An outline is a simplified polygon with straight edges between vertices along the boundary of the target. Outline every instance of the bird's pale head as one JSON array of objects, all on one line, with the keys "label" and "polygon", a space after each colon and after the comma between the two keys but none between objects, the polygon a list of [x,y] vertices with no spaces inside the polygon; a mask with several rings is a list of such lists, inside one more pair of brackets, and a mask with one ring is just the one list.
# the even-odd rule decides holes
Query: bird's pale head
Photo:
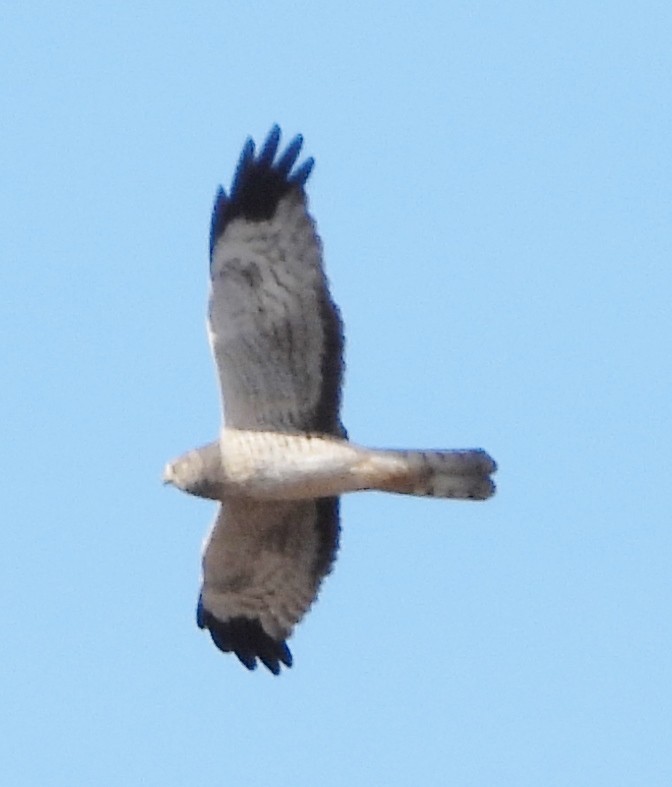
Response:
[{"label": "bird's pale head", "polygon": [[164,484],[171,484],[183,491],[191,493],[198,486],[203,473],[202,463],[196,452],[190,452],[166,464],[164,470],[162,479]]},{"label": "bird's pale head", "polygon": [[221,475],[221,461],[217,442],[186,453],[165,465],[162,479],[164,484],[170,484],[185,492],[196,496],[222,500],[223,482]]}]

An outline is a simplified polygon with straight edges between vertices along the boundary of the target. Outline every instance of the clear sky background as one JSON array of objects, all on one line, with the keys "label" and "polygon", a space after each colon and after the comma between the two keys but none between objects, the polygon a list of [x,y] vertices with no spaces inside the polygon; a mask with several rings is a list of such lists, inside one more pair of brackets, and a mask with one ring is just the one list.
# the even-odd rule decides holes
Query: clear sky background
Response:
[{"label": "clear sky background", "polygon": [[[672,232],[672,6],[667,2],[221,2],[25,2],[0,5],[0,275],[2,370],[0,581],[0,783],[4,785],[239,785],[289,787],[316,785],[672,785],[672,512],[670,488],[672,429]],[[218,394],[204,329],[209,218],[215,187],[228,184],[246,135],[261,139],[275,121],[288,139],[300,131],[317,163],[309,187],[334,293],[345,318],[348,343],[344,419],[354,440],[375,445],[486,448],[500,462],[497,497],[480,505],[364,494],[344,499],[342,548],[335,571],[291,643],[296,665],[279,678],[246,669],[218,651],[194,623],[200,548],[215,506],[160,486],[164,461],[216,435]]]}]

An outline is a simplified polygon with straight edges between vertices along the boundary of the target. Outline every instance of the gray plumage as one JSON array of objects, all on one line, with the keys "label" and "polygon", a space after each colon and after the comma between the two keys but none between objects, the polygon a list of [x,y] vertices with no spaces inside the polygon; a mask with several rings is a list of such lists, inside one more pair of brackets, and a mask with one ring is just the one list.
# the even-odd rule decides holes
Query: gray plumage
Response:
[{"label": "gray plumage", "polygon": [[211,285],[208,332],[222,392],[223,426],[217,441],[188,453],[166,467],[164,480],[191,494],[221,501],[203,556],[203,581],[197,614],[198,626],[208,629],[218,648],[233,653],[251,670],[259,659],[275,674],[293,661],[285,640],[314,601],[324,576],[330,571],[338,546],[339,522],[338,496],[344,492],[368,489],[460,499],[485,499],[494,493],[494,461],[482,450],[446,451],[397,451],[368,449],[349,442],[339,417],[343,368],[343,331],[340,315],[331,298],[323,266],[321,244],[307,206],[304,186],[314,163],[311,158],[295,169],[303,139],[296,137],[278,158],[279,128],[275,126],[257,155],[251,139],[244,147],[229,197],[219,189],[211,225]]}]

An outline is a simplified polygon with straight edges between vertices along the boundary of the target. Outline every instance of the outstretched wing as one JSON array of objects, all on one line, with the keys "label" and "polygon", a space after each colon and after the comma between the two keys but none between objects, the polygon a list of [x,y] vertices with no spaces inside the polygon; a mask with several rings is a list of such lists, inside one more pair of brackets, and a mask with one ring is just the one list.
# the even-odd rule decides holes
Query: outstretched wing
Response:
[{"label": "outstretched wing", "polygon": [[209,335],[222,393],[225,425],[231,428],[315,432],[342,434],[339,416],[343,367],[343,332],[339,312],[331,298],[323,268],[321,244],[308,209],[304,187],[314,164],[312,157],[295,169],[303,138],[297,135],[280,156],[276,156],[281,130],[274,126],[257,156],[251,139],[245,143],[229,195],[220,188],[214,206],[211,229],[211,290],[209,306]]},{"label": "outstretched wing", "polygon": [[338,498],[302,501],[279,501],[265,502],[235,498],[222,503],[203,554],[203,582],[197,613],[198,627],[208,629],[215,644],[224,652],[233,652],[248,669],[255,669],[258,659],[274,674],[279,674],[281,665],[292,666],[292,657],[285,641],[315,599],[322,579],[331,567],[338,540]]},{"label": "outstretched wing", "polygon": [[[322,262],[321,244],[309,212],[304,187],[314,163],[312,158],[295,168],[303,138],[296,136],[278,157],[280,130],[275,125],[257,156],[251,139],[245,144],[228,197],[220,188],[214,206],[211,229],[211,290],[209,306],[209,336],[221,387],[225,426],[236,429],[315,432],[346,436],[339,417],[343,368],[343,328],[338,310],[331,298]],[[198,607],[198,625],[209,630],[215,644],[224,652],[233,652],[251,670],[259,659],[276,675],[282,665],[291,666],[291,655],[284,641],[315,599],[321,581],[331,568],[339,542],[339,503],[337,497],[310,501],[259,502],[250,500],[227,500],[222,504],[203,556],[203,584]]]}]

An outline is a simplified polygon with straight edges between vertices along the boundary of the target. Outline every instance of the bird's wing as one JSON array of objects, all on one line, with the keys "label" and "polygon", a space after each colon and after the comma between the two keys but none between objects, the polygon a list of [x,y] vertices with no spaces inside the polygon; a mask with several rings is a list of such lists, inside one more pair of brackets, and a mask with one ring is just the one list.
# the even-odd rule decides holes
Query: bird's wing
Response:
[{"label": "bird's wing", "polygon": [[251,138],[244,146],[229,195],[220,188],[214,206],[211,229],[211,289],[209,305],[209,335],[222,393],[225,425],[229,428],[319,432],[344,435],[339,418],[343,364],[343,331],[339,312],[331,298],[323,267],[321,243],[308,210],[304,186],[314,163],[311,157],[295,169],[302,142],[301,135],[294,138],[281,155],[277,156],[280,131],[275,125],[257,155]]},{"label": "bird's wing", "polygon": [[258,659],[277,676],[282,664],[290,667],[293,659],[285,641],[316,598],[321,581],[331,568],[338,543],[339,502],[337,498],[297,501],[261,501],[233,498],[222,503],[203,553],[203,580],[196,619],[199,627],[208,629],[215,644],[224,652],[233,652],[248,669],[255,669]]}]

